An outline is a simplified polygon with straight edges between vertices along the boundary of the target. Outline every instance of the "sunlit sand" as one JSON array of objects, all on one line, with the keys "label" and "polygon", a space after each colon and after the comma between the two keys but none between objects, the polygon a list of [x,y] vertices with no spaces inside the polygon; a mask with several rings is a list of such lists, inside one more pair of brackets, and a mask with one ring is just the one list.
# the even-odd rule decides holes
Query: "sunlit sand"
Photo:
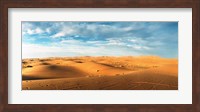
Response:
[{"label": "sunlit sand", "polygon": [[138,56],[140,57],[127,56],[119,57],[103,56],[95,57],[86,56],[82,57],[64,57],[44,58],[22,59],[22,89],[25,90],[178,90],[178,60],[176,59],[163,58],[155,56]]}]

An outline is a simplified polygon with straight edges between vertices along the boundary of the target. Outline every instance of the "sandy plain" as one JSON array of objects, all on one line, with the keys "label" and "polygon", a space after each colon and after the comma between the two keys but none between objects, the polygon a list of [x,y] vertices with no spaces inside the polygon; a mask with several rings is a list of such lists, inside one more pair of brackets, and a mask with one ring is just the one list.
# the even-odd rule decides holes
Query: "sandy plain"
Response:
[{"label": "sandy plain", "polygon": [[117,57],[107,56],[94,57],[86,56],[81,57],[64,57],[44,58],[22,59],[22,90],[178,90],[178,60],[176,59],[163,58],[155,56],[140,56],[136,57],[130,56]]}]

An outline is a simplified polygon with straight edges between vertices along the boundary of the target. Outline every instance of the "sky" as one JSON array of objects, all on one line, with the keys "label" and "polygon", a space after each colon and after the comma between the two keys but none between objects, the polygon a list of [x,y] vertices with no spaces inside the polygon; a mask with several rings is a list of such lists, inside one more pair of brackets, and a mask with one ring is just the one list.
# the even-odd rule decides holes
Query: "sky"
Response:
[{"label": "sky", "polygon": [[163,57],[168,58],[178,58],[178,22],[22,22],[22,58],[32,58],[55,57],[61,57],[84,56],[143,56],[150,55]]}]

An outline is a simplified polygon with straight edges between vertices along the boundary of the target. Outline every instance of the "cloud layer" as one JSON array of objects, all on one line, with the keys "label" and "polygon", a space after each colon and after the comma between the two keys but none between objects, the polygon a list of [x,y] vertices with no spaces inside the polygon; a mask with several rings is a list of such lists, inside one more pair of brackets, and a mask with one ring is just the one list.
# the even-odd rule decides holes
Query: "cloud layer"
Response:
[{"label": "cloud layer", "polygon": [[155,55],[163,57],[177,58],[178,54],[178,22],[22,22],[22,52],[23,58],[45,57],[64,56],[126,56],[151,55]]}]

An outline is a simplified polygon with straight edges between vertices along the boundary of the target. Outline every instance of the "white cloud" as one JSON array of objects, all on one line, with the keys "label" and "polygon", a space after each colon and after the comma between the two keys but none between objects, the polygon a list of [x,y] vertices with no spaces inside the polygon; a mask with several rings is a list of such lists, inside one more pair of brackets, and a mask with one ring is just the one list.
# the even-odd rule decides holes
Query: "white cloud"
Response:
[{"label": "white cloud", "polygon": [[35,29],[35,34],[39,34],[44,32],[42,29],[38,28]]},{"label": "white cloud", "polygon": [[122,30],[127,31],[133,30],[133,27],[129,26],[130,27],[126,27],[122,28]]},{"label": "white cloud", "polygon": [[134,46],[128,46],[136,50],[149,50],[150,48],[151,47],[137,45],[132,45]]},{"label": "white cloud", "polygon": [[23,32],[24,30],[32,28],[34,26],[32,24],[27,22],[23,22],[22,24],[22,28]]},{"label": "white cloud", "polygon": [[51,36],[52,38],[56,38],[65,36],[65,33],[64,32],[60,32],[56,34]]},{"label": "white cloud", "polygon": [[[76,56],[115,56],[122,56],[133,55],[138,55],[138,53],[136,51],[128,49],[127,47],[116,46],[110,45],[106,45],[98,42],[94,42],[96,46],[92,46],[88,45],[88,43],[85,43],[81,41],[75,40],[63,40],[63,41],[58,43],[47,46],[35,44],[29,44],[23,43],[22,48],[22,58],[34,58],[51,57]],[[90,44],[92,45],[92,43]]]},{"label": "white cloud", "polygon": [[27,28],[27,32],[24,32],[30,35],[34,34],[34,30],[28,29]]},{"label": "white cloud", "polygon": [[45,32],[40,28],[32,29],[34,28],[28,28],[24,30],[23,31],[23,35],[26,34],[32,35],[35,34],[40,34]]},{"label": "white cloud", "polygon": [[46,32],[50,34],[51,32],[51,28],[47,28],[46,31]]},{"label": "white cloud", "polygon": [[119,39],[118,40],[116,39],[108,39],[108,41],[107,45],[117,45],[122,46],[127,44],[123,42]]},{"label": "white cloud", "polygon": [[76,31],[72,28],[67,27],[63,27],[62,31],[59,32],[51,36],[53,38],[57,38],[61,37],[72,34],[75,34]]},{"label": "white cloud", "polygon": [[[77,24],[65,23],[67,24],[62,23],[64,24],[59,24],[59,29],[61,29],[62,30],[58,30],[56,31],[58,32],[50,37],[57,38],[65,36],[76,35],[78,34],[80,36],[84,36],[93,38],[96,37],[109,38],[107,37],[119,36],[123,34],[124,36],[124,32],[131,31],[129,30],[134,30],[134,26],[130,26],[124,27],[123,28],[112,25],[96,24]],[[125,34],[128,35],[128,34],[129,33]]]},{"label": "white cloud", "polygon": [[64,34],[66,35],[76,33],[76,30],[73,28],[68,27],[64,27],[63,30]]}]

